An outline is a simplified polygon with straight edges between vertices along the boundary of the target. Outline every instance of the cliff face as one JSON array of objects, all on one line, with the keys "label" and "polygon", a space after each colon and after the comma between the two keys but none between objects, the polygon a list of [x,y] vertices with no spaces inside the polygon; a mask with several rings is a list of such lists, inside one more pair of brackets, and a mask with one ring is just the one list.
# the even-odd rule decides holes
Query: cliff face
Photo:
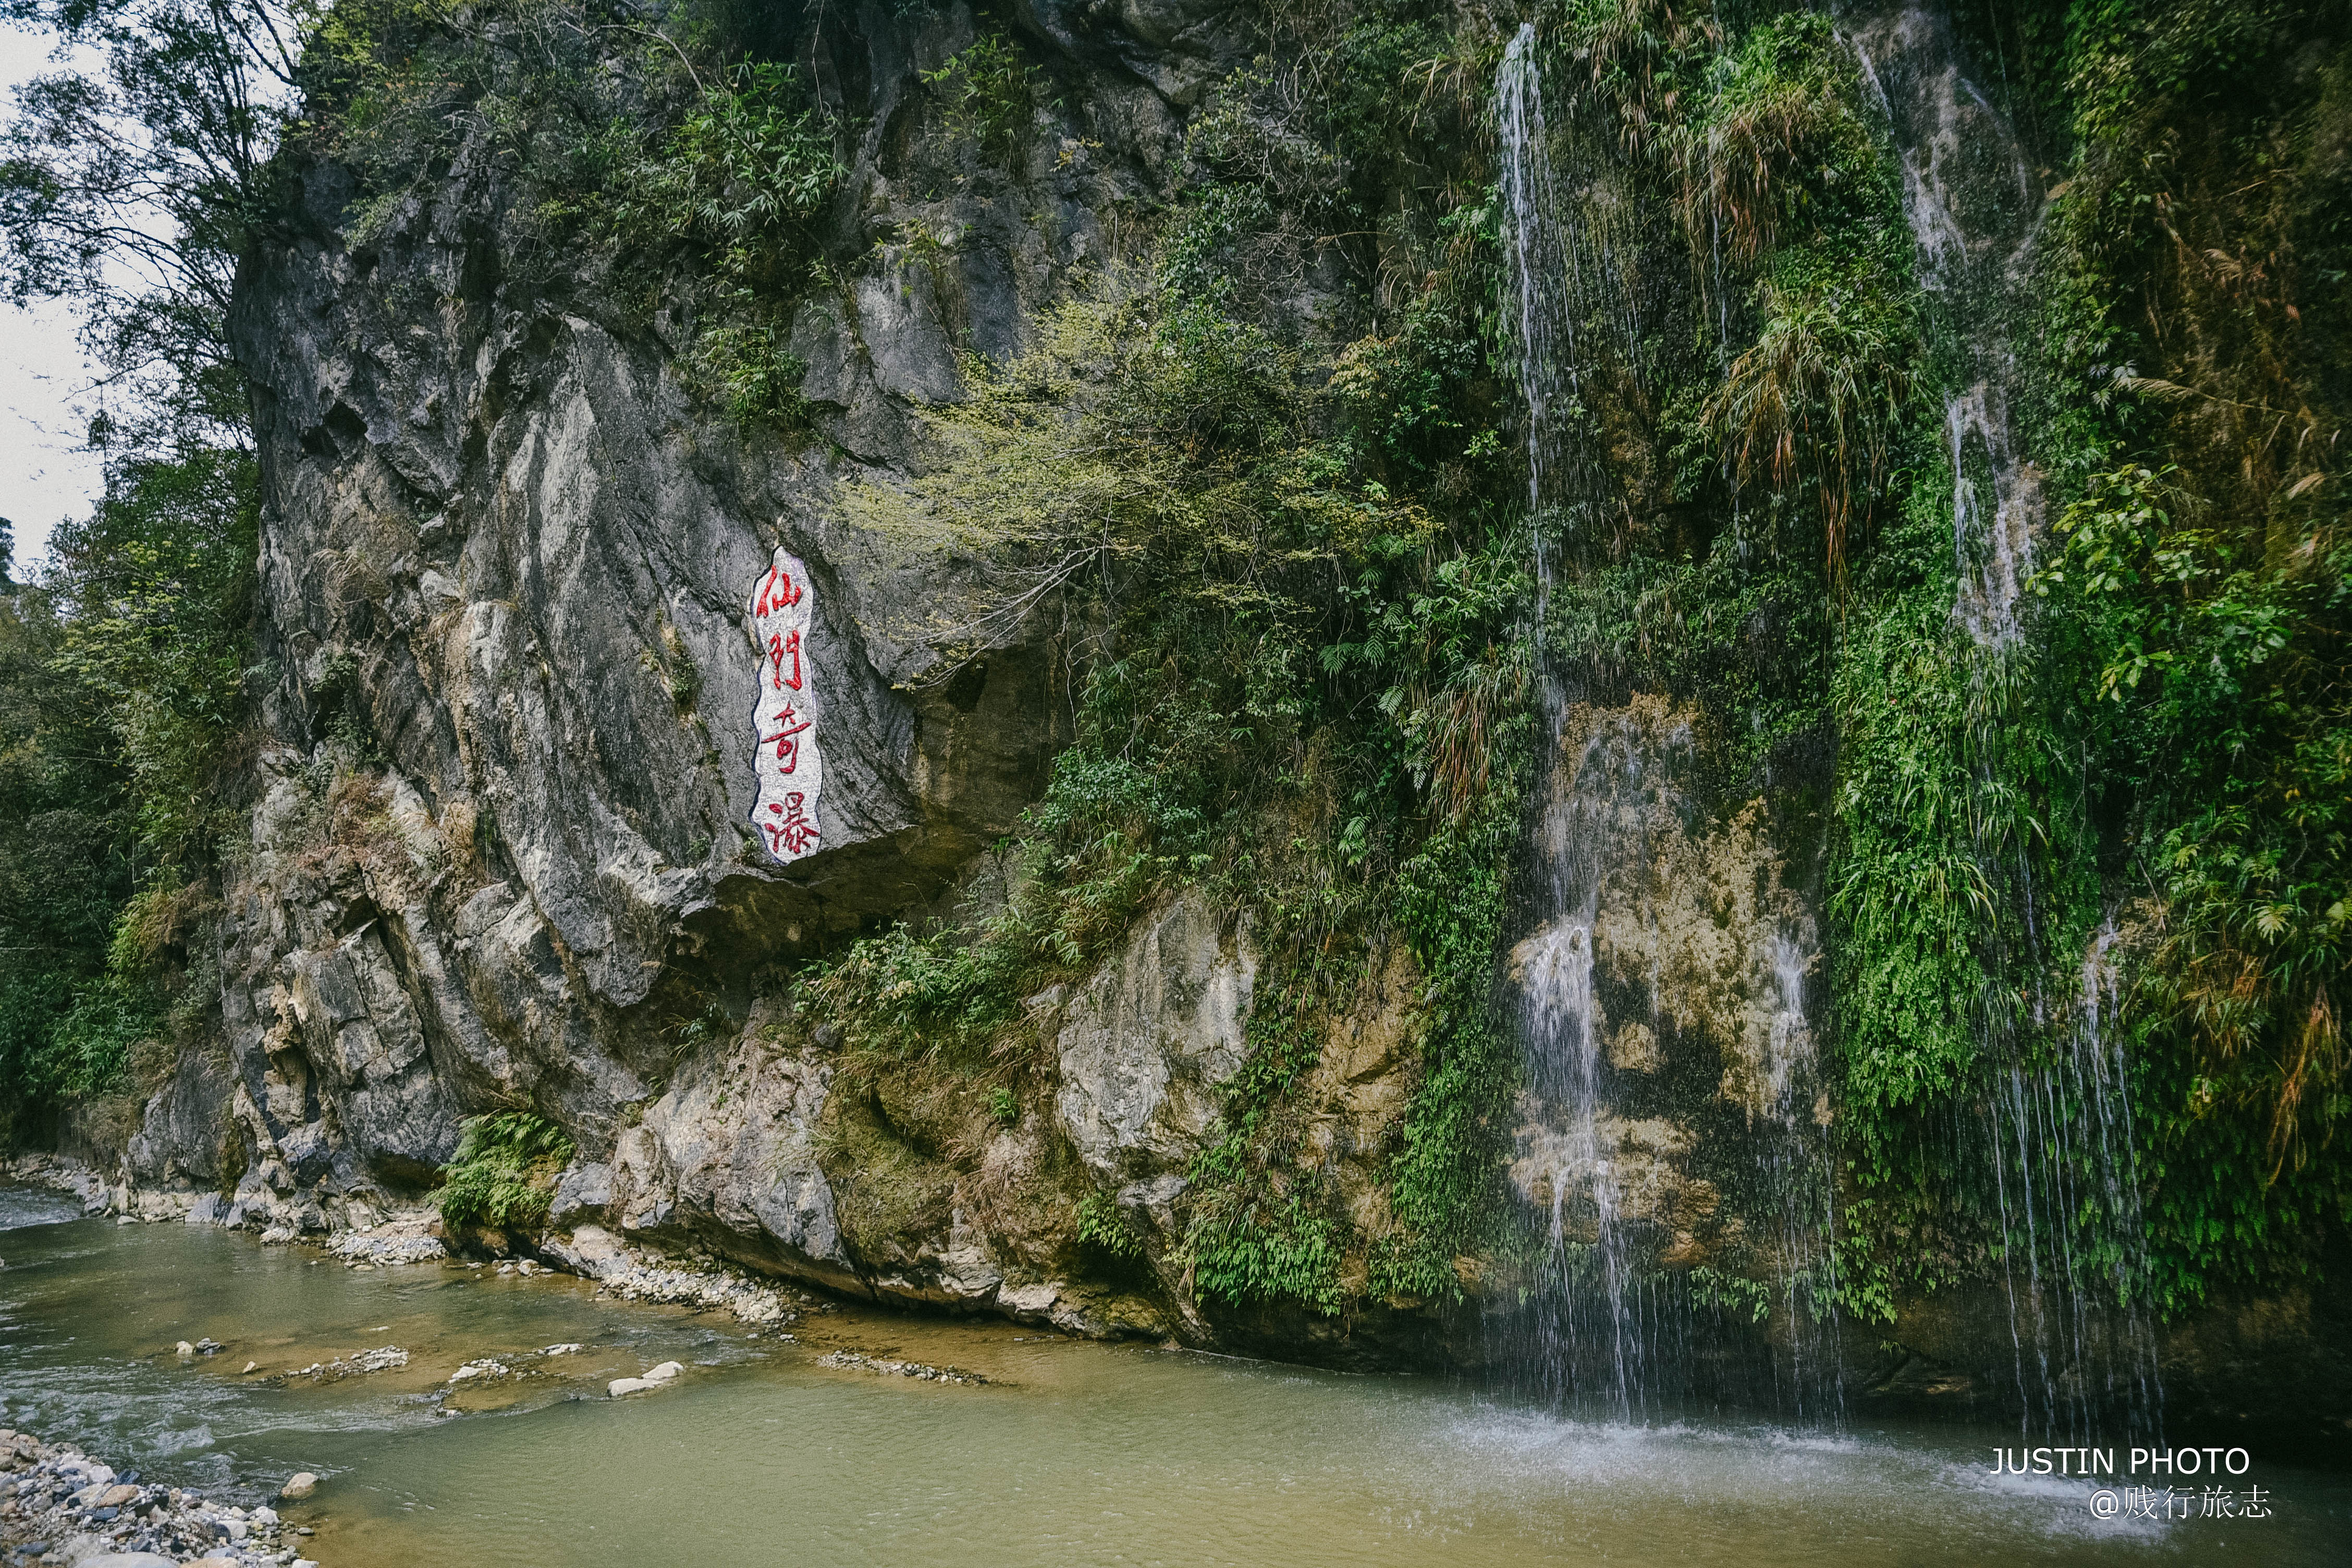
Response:
[{"label": "cliff face", "polygon": [[[250,851],[229,861],[215,936],[219,1031],[94,1143],[122,1179],[281,1236],[343,1228],[426,1201],[469,1116],[529,1108],[573,1141],[543,1237],[501,1239],[592,1269],[624,1245],[705,1254],[877,1299],[1334,1361],[1514,1360],[1530,1385],[1817,1404],[1817,1395],[1989,1411],[2096,1402],[2087,1380],[2162,1361],[2176,1408],[2308,1405],[2277,1378],[2331,1336],[2325,1298],[2260,1299],[2175,1328],[2134,1319],[2029,1390],[2022,1339],[2060,1331],[2072,1300],[2000,1285],[2015,1225],[1958,1196],[1940,1232],[1865,1187],[1850,1156],[1867,1027],[1905,1075],[1946,1073],[1932,1170],[1996,1179],[2010,1152],[2073,1171],[2082,1151],[2002,1120],[2008,1037],[1974,1026],[1967,998],[2072,994],[2022,970],[1969,991],[1969,920],[1901,879],[1929,860],[1908,822],[1866,857],[1855,824],[1958,767],[1960,742],[1912,722],[1972,656],[2027,637],[2018,586],[2048,530],[2000,398],[2025,289],[2019,212],[1945,198],[1958,46],[1915,13],[1846,38],[1824,15],[1759,24],[1732,79],[1699,33],[1674,33],[1719,110],[1740,89],[1822,112],[1840,166],[1784,149],[1836,288],[1887,388],[1866,480],[1750,472],[1723,409],[1773,328],[1769,222],[1692,266],[1692,191],[1627,152],[1643,107],[1614,79],[1540,101],[1562,64],[1477,7],[1439,23],[1325,16],[1317,69],[1369,60],[1386,77],[1305,82],[1240,10],[1133,4],[1022,6],[1013,54],[963,5],[827,11],[778,26],[845,152],[767,328],[793,384],[784,423],[722,407],[707,374],[713,296],[672,275],[650,300],[600,247],[552,257],[517,216],[541,199],[485,132],[391,188],[318,149],[286,155],[288,215],[247,256],[232,319],[263,468],[261,641],[272,672],[249,764]],[[1001,521],[1003,490],[1042,487],[1018,421],[1082,418],[1055,394],[1111,321],[1195,379],[1121,409],[1151,426],[1103,470],[1067,465],[1106,516],[1181,477],[1197,534],[1181,569],[1210,583],[1255,668],[1139,749],[1239,751],[1281,790],[1213,780],[1242,828],[1179,857],[1063,957],[992,999],[979,1068],[868,1027],[918,981],[836,1007],[822,978],[859,937],[951,929],[971,952],[1049,876],[1010,846],[1138,624]],[[2084,919],[2086,1029],[2055,1026],[2075,1083],[2123,1058],[2097,1024],[2109,926]],[[1923,298],[1958,368],[1940,417],[1916,357]],[[1864,1212],[1906,1250],[1844,1277]],[[1103,302],[1158,288],[1177,302],[1140,327]],[[1140,707],[1192,675],[1155,645]]]},{"label": "cliff face", "polygon": [[[456,1149],[463,1116],[527,1105],[558,1121],[581,1149],[554,1199],[556,1234],[599,1226],[893,1299],[1048,1316],[1077,1327],[1211,1337],[1177,1271],[1087,1250],[1077,1205],[1101,1185],[1162,1258],[1181,1234],[1171,1205],[1242,1061],[1255,961],[1247,934],[1190,895],[1157,909],[1093,979],[1032,1000],[1059,1082],[1010,1113],[908,1078],[834,1091],[836,1030],[777,998],[778,970],[862,930],[1003,899],[1008,868],[986,853],[1037,796],[1070,721],[1066,616],[1006,616],[999,567],[950,525],[918,531],[873,524],[839,502],[844,480],[887,488],[922,466],[924,410],[962,396],[961,353],[1005,358],[1028,346],[1044,314],[1120,252],[1122,213],[1165,199],[1201,85],[1247,46],[1247,29],[1213,8],[1024,13],[1030,48],[1050,40],[1064,100],[1028,127],[1010,169],[973,172],[950,156],[920,78],[975,39],[963,6],[909,20],[869,5],[848,34],[814,43],[836,111],[863,127],[850,170],[822,219],[821,250],[857,259],[792,321],[812,427],[794,437],[736,422],[695,395],[678,372],[689,324],[674,313],[617,326],[590,284],[550,292],[520,279],[485,216],[518,199],[487,155],[467,160],[354,246],[352,175],[327,160],[297,161],[294,226],[252,255],[239,279],[235,336],[253,386],[265,484],[262,640],[278,668],[253,771],[252,851],[228,886],[219,942],[223,1053],[193,1053],[142,1110],[124,1173],[142,1186],[216,1189],[230,1223],[335,1228],[421,1196]],[[1355,1032],[1386,1043],[1339,1055],[1318,1091],[1360,1194],[1402,1100],[1414,988],[1406,964]]]}]

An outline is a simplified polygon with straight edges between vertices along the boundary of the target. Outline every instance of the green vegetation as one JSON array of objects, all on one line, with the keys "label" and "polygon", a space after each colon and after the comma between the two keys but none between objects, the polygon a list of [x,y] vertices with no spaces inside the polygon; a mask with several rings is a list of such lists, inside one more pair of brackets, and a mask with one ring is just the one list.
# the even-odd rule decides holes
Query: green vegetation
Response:
[{"label": "green vegetation", "polygon": [[971,144],[983,159],[1013,173],[1027,153],[1043,83],[1042,74],[1030,65],[1019,45],[1002,32],[989,32],[935,70],[922,73],[919,79],[939,97],[946,110],[944,128],[950,140]]},{"label": "green vegetation", "polygon": [[[1585,440],[1609,448],[1608,545],[1571,563],[1553,602],[1552,644],[1600,679],[1700,697],[1754,769],[1800,759],[1809,737],[1836,736],[1829,823],[1830,991],[1847,1186],[1840,1286],[1849,1310],[1884,1320],[1901,1291],[1985,1273],[2004,1253],[1987,1169],[1951,1136],[1998,1073],[2059,1050],[2091,940],[2112,919],[2126,981],[2106,1026],[2128,1032],[2154,1252],[2129,1288],[2179,1310],[2217,1288],[2305,1273],[2352,1210],[2352,1176],[2336,1127],[2351,1106],[2335,988],[2345,961],[2348,732],[2341,658],[2348,572],[2329,451],[2344,395],[2344,22],[2296,4],[2027,4],[1960,17],[2054,192],[2025,316],[2006,324],[2021,353],[2014,437],[2038,466],[2052,526],[2021,645],[1982,649],[1955,623],[1954,476],[1937,401],[1962,375],[1955,304],[1916,289],[1893,152],[1825,16],[1682,13],[1642,0],[1590,0],[1551,30],[1550,79],[1591,81],[1593,121],[1569,129],[1679,224],[1600,231],[1647,299],[1648,343],[1620,344],[1592,300]],[[2087,1214],[2078,1241],[2110,1246]]]},{"label": "green vegetation", "polygon": [[231,773],[244,718],[257,501],[254,464],[242,452],[198,449],[175,458],[125,458],[110,467],[106,494],[92,516],[55,531],[48,568],[0,597],[0,818],[9,824],[0,858],[0,1097],[20,1134],[67,1102],[111,1091],[142,1041],[176,1043],[214,1008],[204,955],[212,905],[206,879],[236,832]]},{"label": "green vegetation", "polygon": [[[362,251],[387,244],[448,199],[494,207],[501,265],[526,285],[642,329],[665,301],[687,306],[695,329],[678,366],[691,385],[744,423],[798,428],[806,417],[798,385],[806,369],[788,350],[792,309],[825,278],[814,222],[845,171],[836,151],[841,128],[818,108],[798,67],[741,53],[753,34],[725,6],[688,7],[656,25],[593,17],[563,0],[505,0],[485,15],[431,0],[338,5],[320,14],[303,55],[310,99],[291,146],[333,158],[362,183],[343,233]],[[482,160],[510,188],[499,198],[447,179],[461,153]]]},{"label": "green vegetation", "polygon": [[2125,910],[2133,979],[2126,1011],[2138,1053],[2154,1223],[2166,1244],[2149,1289],[2169,1308],[2190,1304],[2213,1288],[2311,1273],[2325,1238],[2352,1219],[2351,1096],[2341,996],[2352,910],[2351,551],[2338,450],[2352,385],[2348,136],[2352,138],[2352,24],[2337,7],[2278,1],[2109,4],[2070,11],[2059,63],[2071,87],[2079,161],[2052,219],[2061,238],[2042,334],[2053,388],[2044,437],[2071,481],[2055,528],[2063,551],[2042,579],[2065,677],[2095,739],[2085,772],[2102,792],[2103,828],[2127,845],[2136,900]]},{"label": "green vegetation", "polygon": [[572,1140],[552,1122],[530,1111],[509,1110],[467,1119],[457,1153],[444,1171],[436,1202],[444,1222],[452,1226],[478,1225],[526,1232],[535,1229],[546,1220],[556,1176],[576,1152]]},{"label": "green vegetation", "polygon": [[[1202,179],[1169,217],[1149,274],[1118,273],[1047,324],[1036,350],[1011,366],[968,365],[969,401],[932,420],[947,462],[904,490],[874,489],[852,504],[878,527],[911,529],[935,517],[1024,561],[1030,584],[1101,583],[1118,648],[1086,671],[1076,732],[1021,840],[1022,880],[1004,908],[969,931],[890,931],[802,979],[807,1001],[872,1059],[1034,1078],[1042,1046],[1019,1001],[1085,973],[1155,898],[1192,884],[1248,930],[1262,956],[1246,1063],[1230,1089],[1223,1136],[1193,1163],[1181,1261],[1204,1296],[1339,1311],[1370,1290],[1460,1296],[1454,1259],[1495,1232],[1502,1110],[1515,1082],[1516,1053],[1491,1019],[1488,995],[1529,734],[1524,543],[1511,513],[1490,355],[1493,215],[1483,185],[1426,191],[1379,221],[1412,281],[1355,301],[1347,331],[1310,335],[1277,310],[1278,284],[1324,232],[1361,225],[1402,162],[1461,147],[1475,134],[1483,92],[1435,113],[1379,89],[1423,59],[1402,45],[1444,42],[1426,22],[1302,32],[1315,75],[1349,96],[1290,95],[1262,67],[1234,80],[1193,143]],[[1379,1237],[1361,1235],[1304,1152],[1298,1097],[1331,1018],[1349,1007],[1374,952],[1402,941],[1434,978],[1421,1049],[1433,1068],[1396,1139],[1397,1225]]]},{"label": "green vegetation", "polygon": [[1133,1225],[1113,1199],[1098,1192],[1089,1194],[1079,1203],[1077,1234],[1080,1243],[1098,1248],[1113,1258],[1132,1261],[1145,1257],[1145,1242]]},{"label": "green vegetation", "polygon": [[[951,535],[1003,568],[1015,609],[1084,599],[1087,644],[1067,672],[1071,737],[1017,837],[1003,902],[951,928],[869,931],[791,977],[797,1002],[839,1031],[842,1093],[877,1147],[910,1080],[996,1130],[1019,1127],[1051,1079],[1041,999],[1091,974],[1159,902],[1191,889],[1258,955],[1255,1004],[1217,1136],[1191,1166],[1171,1265],[1208,1300],[1344,1315],[1380,1297],[1444,1303],[1518,1244],[1500,1178],[1520,1057],[1495,1001],[1513,881],[1542,780],[1539,677],[1608,700],[1658,690],[1705,712],[1711,798],[1771,797],[1795,858],[1820,851],[1846,1307],[1882,1321],[1905,1292],[1990,1274],[2015,1247],[1948,1133],[2006,1072],[2059,1054],[2088,945],[2110,925],[2155,1253],[2126,1288],[2176,1311],[2223,1289],[2305,1276],[2352,1214],[2342,984],[2351,925],[2352,720],[2344,650],[2352,578],[2338,454],[2352,345],[2352,75],[2342,9],[2295,0],[2015,0],[1958,17],[1979,76],[2024,132],[2050,203],[2007,331],[2013,434],[2048,518],[2017,640],[1981,646],[1958,620],[1954,454],[1942,402],[1977,374],[1959,301],[1920,282],[1886,116],[1825,10],[1560,0],[1536,12],[1559,159],[1583,199],[1569,441],[1583,458],[1556,516],[1528,517],[1504,321],[1491,89],[1507,25],[1480,8],[1361,0],[1267,13],[1265,56],[1207,89],[1161,199],[1120,200],[1118,243],[1003,363],[967,361],[963,401],[924,411],[921,473],[844,479],[842,504],[877,534]],[[772,16],[715,0],[647,16],[545,0],[355,0],[302,14],[299,39],[243,0],[12,1],[7,14],[110,48],[104,66],[32,92],[0,152],[0,270],[14,299],[71,299],[142,412],[96,427],[111,458],[106,500],[0,607],[0,1089],[20,1136],[202,1030],[206,925],[239,822],[259,486],[224,334],[233,268],[320,159],[350,176],[337,226],[357,266],[395,257],[453,211],[480,225],[497,271],[381,300],[390,322],[500,291],[664,345],[690,390],[760,440],[811,438],[791,323],[882,252],[948,263],[933,231],[868,232],[842,186],[865,128]],[[1034,37],[983,17],[968,47],[919,75],[901,152],[943,185],[998,195],[1073,172],[1091,112]],[[1348,1195],[1309,1136],[1325,1048],[1401,950],[1413,973],[1408,1101],[1378,1151],[1379,1193]],[[567,1144],[552,1124],[520,1110],[472,1121],[443,1195],[451,1221],[531,1225]],[[1133,1266],[1147,1238],[1108,1194],[1065,1182],[1053,1201],[1098,1261]],[[339,654],[312,691],[334,754],[368,760],[359,669]],[[1691,1298],[1735,1319],[1763,1310],[1754,1280],[1702,1274]],[[644,655],[684,705],[699,677],[668,647]],[[348,781],[322,790],[362,832],[381,803]],[[732,1027],[709,1013],[673,1025],[679,1052]],[[1537,538],[1550,541],[1547,622],[1534,627]],[[130,290],[107,261],[124,244],[150,265]],[[268,110],[270,82],[300,86],[299,115]]]}]

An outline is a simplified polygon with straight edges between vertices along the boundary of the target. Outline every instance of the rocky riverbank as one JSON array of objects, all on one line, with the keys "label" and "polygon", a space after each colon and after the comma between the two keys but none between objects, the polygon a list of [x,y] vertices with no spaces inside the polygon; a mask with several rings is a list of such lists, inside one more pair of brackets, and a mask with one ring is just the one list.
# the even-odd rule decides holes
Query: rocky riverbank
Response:
[{"label": "rocky riverbank", "polygon": [[267,1505],[249,1509],[215,1502],[192,1490],[142,1484],[138,1471],[120,1473],[68,1442],[45,1443],[28,1433],[0,1431],[0,1548],[9,1564],[69,1564],[76,1568],[155,1568],[196,1562],[256,1568],[318,1568],[300,1550],[307,1529],[289,1526]]},{"label": "rocky riverbank", "polygon": [[[375,1212],[352,1228],[305,1232],[264,1213],[239,1214],[212,1194],[154,1191],[110,1182],[87,1164],[66,1155],[34,1153],[0,1161],[0,1180],[51,1188],[79,1199],[86,1214],[112,1213],[120,1223],[184,1223],[257,1231],[264,1245],[313,1245],[352,1269],[368,1270],[439,1262],[455,1257],[436,1213],[429,1207]],[[526,1273],[540,1270],[572,1274],[598,1283],[600,1299],[721,1310],[754,1327],[782,1328],[807,1310],[825,1310],[822,1302],[730,1265],[674,1258],[626,1246],[600,1226],[583,1225],[526,1244],[492,1233],[467,1239],[466,1247],[484,1254],[480,1266]]]}]

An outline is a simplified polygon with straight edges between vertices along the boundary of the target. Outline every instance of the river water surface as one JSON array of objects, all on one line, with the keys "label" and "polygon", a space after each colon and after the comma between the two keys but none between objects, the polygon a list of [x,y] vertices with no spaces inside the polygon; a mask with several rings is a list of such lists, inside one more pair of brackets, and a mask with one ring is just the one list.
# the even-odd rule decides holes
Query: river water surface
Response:
[{"label": "river water surface", "polygon": [[[0,1423],[76,1441],[106,1462],[227,1500],[257,1502],[298,1468],[325,1478],[312,1500],[284,1511],[318,1531],[304,1549],[330,1568],[622,1564],[1120,1564],[1673,1565],[2219,1563],[2341,1564],[2352,1554],[2352,1485],[2256,1458],[2236,1489],[2262,1483],[2268,1519],[2099,1521],[2083,1482],[1987,1473],[2003,1433],[1864,1426],[1829,1436],[1711,1420],[1639,1427],[1519,1412],[1444,1379],[1355,1376],[1066,1338],[1007,1324],[944,1322],[845,1309],[804,1316],[784,1339],[710,1313],[596,1300],[587,1282],[434,1264],[367,1271],[212,1228],[80,1219],[69,1200],[0,1188]],[[839,1349],[978,1372],[987,1384],[946,1384],[817,1363]],[[387,1344],[410,1352],[406,1367],[327,1382],[281,1375]],[[604,1382],[673,1358],[688,1369],[671,1388],[619,1400],[603,1398]],[[487,1357],[523,1375],[448,1383],[460,1365]],[[210,1336],[226,1349],[183,1363],[173,1344]]]}]

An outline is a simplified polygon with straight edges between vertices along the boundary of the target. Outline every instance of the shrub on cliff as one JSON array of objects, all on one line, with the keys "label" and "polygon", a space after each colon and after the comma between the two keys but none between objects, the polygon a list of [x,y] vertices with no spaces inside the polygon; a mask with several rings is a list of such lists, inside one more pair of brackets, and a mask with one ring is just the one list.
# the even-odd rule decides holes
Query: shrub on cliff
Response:
[{"label": "shrub on cliff", "polygon": [[514,1230],[533,1230],[546,1220],[555,1176],[576,1151],[572,1142],[556,1124],[530,1111],[509,1110],[467,1119],[458,1151],[445,1170],[437,1204],[445,1224],[452,1226],[483,1225]]}]

